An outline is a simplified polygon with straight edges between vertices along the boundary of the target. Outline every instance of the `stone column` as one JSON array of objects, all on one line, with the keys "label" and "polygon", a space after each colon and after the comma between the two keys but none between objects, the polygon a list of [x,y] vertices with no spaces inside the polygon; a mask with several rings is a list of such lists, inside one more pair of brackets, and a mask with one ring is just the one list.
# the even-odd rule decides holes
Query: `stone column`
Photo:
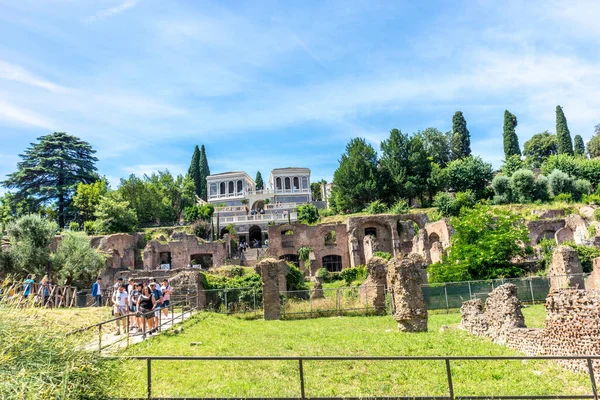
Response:
[{"label": "stone column", "polygon": [[283,260],[279,260],[272,258],[267,258],[256,264],[255,269],[261,273],[263,288],[263,300],[264,320],[279,320],[281,315],[281,307],[279,295],[280,293],[280,286],[282,283],[282,275],[284,277],[288,274],[284,271],[289,268]]},{"label": "stone column", "polygon": [[398,331],[415,332],[427,331],[428,314],[421,287],[422,281],[421,271],[424,265],[424,261],[422,257],[413,253],[404,258],[393,258],[388,264],[388,272],[387,279],[395,309],[394,318],[398,323]]},{"label": "stone column", "polygon": [[568,246],[558,246],[554,249],[551,262],[548,271],[548,277],[550,281],[550,292],[552,292],[567,288],[584,289],[585,287],[582,267],[579,259],[576,250]]},{"label": "stone column", "polygon": [[387,270],[387,262],[385,259],[375,256],[370,259],[367,263],[367,280],[361,285],[364,289],[369,303],[376,311],[381,312],[381,311],[385,312],[385,290]]}]

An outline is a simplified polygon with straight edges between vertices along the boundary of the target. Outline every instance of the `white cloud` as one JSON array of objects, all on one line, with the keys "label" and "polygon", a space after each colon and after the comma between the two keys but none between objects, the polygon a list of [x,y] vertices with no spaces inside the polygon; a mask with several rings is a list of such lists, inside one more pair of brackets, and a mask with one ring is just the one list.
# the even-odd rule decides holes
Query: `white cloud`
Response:
[{"label": "white cloud", "polygon": [[0,100],[0,121],[4,121],[10,124],[16,124],[33,126],[50,130],[55,129],[55,124],[46,118],[39,116],[29,110],[17,107]]},{"label": "white cloud", "polygon": [[37,87],[56,93],[67,93],[70,89],[67,88],[43,79],[32,74],[30,72],[19,66],[0,60],[0,79],[8,80],[28,85],[33,87]]},{"label": "white cloud", "polygon": [[93,22],[113,16],[124,12],[134,7],[138,4],[140,0],[126,0],[120,4],[106,9],[101,10],[92,16],[88,17],[86,20],[89,22]]}]

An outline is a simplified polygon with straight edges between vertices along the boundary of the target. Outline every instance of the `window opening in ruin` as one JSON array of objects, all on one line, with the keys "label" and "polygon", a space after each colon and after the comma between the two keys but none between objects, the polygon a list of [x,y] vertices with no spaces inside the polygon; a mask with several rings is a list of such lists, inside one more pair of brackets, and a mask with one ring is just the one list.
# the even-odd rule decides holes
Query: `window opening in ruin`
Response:
[{"label": "window opening in ruin", "polygon": [[249,241],[248,245],[252,248],[258,248],[262,247],[263,243],[262,238],[262,231],[260,227],[256,225],[254,225],[250,227],[249,232]]},{"label": "window opening in ruin", "polygon": [[293,230],[283,230],[282,232],[281,230],[281,235],[284,236],[293,236],[294,234]]},{"label": "window opening in ruin", "polygon": [[322,267],[327,269],[330,272],[338,272],[342,270],[342,257],[338,255],[327,255],[329,256],[324,256],[322,259]]},{"label": "window opening in ruin", "polygon": [[159,255],[159,259],[160,269],[170,269],[171,265],[171,252],[160,252]]},{"label": "window opening in ruin", "polygon": [[222,228],[220,232],[220,239],[222,239],[223,238],[225,234],[230,233],[227,227],[223,228]]},{"label": "window opening in ruin", "polygon": [[286,254],[281,256],[280,255],[279,259],[287,261],[293,263],[296,267],[300,268],[299,258],[297,254]]},{"label": "window opening in ruin", "polygon": [[440,237],[439,236],[437,233],[434,232],[429,235],[429,240],[431,244],[435,243],[440,241]]},{"label": "window opening in ruin", "polygon": [[336,243],[337,235],[335,230],[331,230],[325,235],[324,239],[325,245],[331,245]]},{"label": "window opening in ruin", "polygon": [[542,232],[539,236],[537,240],[538,245],[539,244],[541,240],[546,240],[551,239],[549,240],[555,239],[555,234],[556,232],[551,230],[547,230],[547,231]]},{"label": "window opening in ruin", "polygon": [[371,227],[369,228],[365,228],[365,236],[370,236],[377,237],[377,228]]},{"label": "window opening in ruin", "polygon": [[191,267],[207,269],[212,267],[213,265],[213,255],[209,253],[203,253],[201,254],[196,254],[190,255],[190,264],[193,266]]}]

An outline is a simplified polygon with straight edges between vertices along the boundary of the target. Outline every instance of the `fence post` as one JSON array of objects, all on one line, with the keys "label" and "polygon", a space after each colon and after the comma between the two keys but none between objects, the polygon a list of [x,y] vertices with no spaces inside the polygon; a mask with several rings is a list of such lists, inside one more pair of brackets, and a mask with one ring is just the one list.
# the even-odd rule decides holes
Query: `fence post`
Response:
[{"label": "fence post", "polygon": [[587,360],[588,370],[591,382],[593,395],[595,400],[598,400],[597,388],[596,385],[593,368],[592,360],[589,357]]},{"label": "fence post", "polygon": [[150,399],[152,398],[152,394],[151,377],[151,359],[149,358],[147,358],[147,398]]},{"label": "fence post", "polygon": [[102,324],[98,325],[98,351],[101,352],[102,338]]},{"label": "fence post", "polygon": [[532,303],[535,304],[535,299],[533,290],[532,285],[532,278],[529,278],[530,291],[532,300]]},{"label": "fence post", "polygon": [[473,298],[472,293],[470,282],[471,281],[466,282],[468,283],[469,294],[469,298],[471,299]]},{"label": "fence post", "polygon": [[339,287],[336,291],[336,309],[338,313],[339,316],[340,312],[340,290]]},{"label": "fence post", "polygon": [[253,304],[255,315],[255,319],[257,315],[256,298],[256,288],[254,288],[253,291]]},{"label": "fence post", "polygon": [[304,380],[304,376],[302,359],[299,359],[299,369],[300,381],[301,395],[301,399],[305,399],[306,398],[305,395]]},{"label": "fence post", "polygon": [[446,284],[444,284],[445,299],[446,305],[447,313],[449,313],[449,304],[448,300],[447,289]]},{"label": "fence post", "polygon": [[227,289],[225,289],[224,292],[224,297],[226,312],[227,315],[229,311],[228,310],[228,304],[227,293]]},{"label": "fence post", "polygon": [[130,346],[129,345],[130,339],[130,328],[129,312],[127,312],[126,321],[127,326],[127,330],[126,334],[127,336],[126,347]]},{"label": "fence post", "polygon": [[312,319],[312,292],[314,291],[309,291],[309,308],[310,316]]},{"label": "fence post", "polygon": [[449,396],[450,400],[454,400],[454,395],[452,379],[451,372],[450,364],[450,360],[446,357],[445,362],[446,366],[447,378],[449,390]]}]

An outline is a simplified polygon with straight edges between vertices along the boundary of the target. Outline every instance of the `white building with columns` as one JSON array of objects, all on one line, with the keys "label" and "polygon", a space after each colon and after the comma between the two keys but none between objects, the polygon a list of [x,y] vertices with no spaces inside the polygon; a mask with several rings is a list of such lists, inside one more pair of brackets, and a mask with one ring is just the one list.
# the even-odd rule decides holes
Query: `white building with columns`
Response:
[{"label": "white building with columns", "polygon": [[289,167],[273,169],[270,174],[268,183],[261,189],[256,189],[256,182],[244,171],[220,173],[208,176],[207,180],[208,202],[215,205],[215,212],[213,216],[213,224],[219,231],[220,236],[224,235],[227,226],[234,225],[240,239],[245,240],[251,245],[257,243],[262,247],[267,237],[267,224],[272,223],[296,222],[297,218],[296,208],[300,205],[310,203],[312,199],[310,184],[310,169]]}]

